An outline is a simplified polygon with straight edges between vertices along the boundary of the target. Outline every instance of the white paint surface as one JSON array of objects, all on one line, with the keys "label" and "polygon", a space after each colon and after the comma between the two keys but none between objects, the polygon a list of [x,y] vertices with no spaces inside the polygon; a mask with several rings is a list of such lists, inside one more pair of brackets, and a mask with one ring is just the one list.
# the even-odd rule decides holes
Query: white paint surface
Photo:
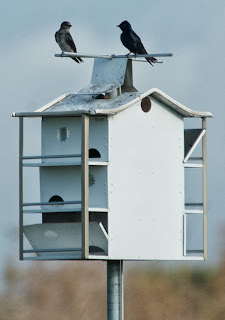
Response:
[{"label": "white paint surface", "polygon": [[184,153],[184,147],[183,118],[175,112],[152,98],[152,107],[150,113],[143,113],[139,103],[121,113],[117,116],[110,118],[109,128],[110,132],[109,196],[109,259],[183,259],[183,220],[184,198],[184,171],[182,162]]}]

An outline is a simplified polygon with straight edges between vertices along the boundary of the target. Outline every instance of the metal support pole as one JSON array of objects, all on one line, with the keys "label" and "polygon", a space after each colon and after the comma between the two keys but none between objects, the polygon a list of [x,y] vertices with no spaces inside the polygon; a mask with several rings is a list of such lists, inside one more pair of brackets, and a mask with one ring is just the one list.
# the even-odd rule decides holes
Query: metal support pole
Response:
[{"label": "metal support pole", "polygon": [[[207,260],[207,194],[206,175],[206,133],[205,133],[202,140],[202,146],[203,164],[203,245],[204,255],[204,259]],[[202,118],[202,129],[205,129],[206,131],[206,118]]]},{"label": "metal support pole", "polygon": [[114,260],[110,261],[111,260],[107,261],[107,320],[124,320],[123,295],[123,261],[121,260]]},{"label": "metal support pole", "polygon": [[19,259],[22,260],[23,260],[23,117],[20,117],[19,120]]},{"label": "metal support pole", "polygon": [[82,115],[82,139],[81,152],[82,156],[81,171],[81,182],[82,188],[81,193],[82,197],[82,201],[81,220],[82,228],[81,232],[82,236],[82,258],[86,260],[89,256],[89,167],[88,163],[89,155],[89,116],[85,115]]}]

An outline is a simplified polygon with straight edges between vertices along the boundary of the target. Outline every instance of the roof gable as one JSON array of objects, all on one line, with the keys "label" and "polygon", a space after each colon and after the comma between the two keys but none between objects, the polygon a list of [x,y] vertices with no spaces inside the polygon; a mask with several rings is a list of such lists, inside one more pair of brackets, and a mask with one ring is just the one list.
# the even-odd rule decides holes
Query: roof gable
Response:
[{"label": "roof gable", "polygon": [[153,97],[178,113],[184,117],[212,117],[211,112],[203,112],[191,110],[175,100],[160,90],[155,88],[149,90],[143,93],[137,91],[133,85],[132,61],[128,59],[119,59],[95,59],[92,75],[91,84],[77,93],[65,94],[54,100],[43,107],[33,112],[17,113],[12,114],[12,116],[28,116],[32,117],[37,116],[70,116],[82,114],[86,113],[91,115],[104,114],[108,115],[112,114],[116,114],[147,97]]}]

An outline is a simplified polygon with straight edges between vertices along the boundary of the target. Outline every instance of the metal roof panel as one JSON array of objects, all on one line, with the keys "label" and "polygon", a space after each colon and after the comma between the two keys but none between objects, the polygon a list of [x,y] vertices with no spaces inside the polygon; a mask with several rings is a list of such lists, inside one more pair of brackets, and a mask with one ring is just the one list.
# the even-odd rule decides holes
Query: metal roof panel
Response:
[{"label": "metal roof panel", "polygon": [[147,96],[152,97],[160,101],[180,114],[184,117],[212,117],[212,113],[208,112],[196,111],[189,109],[166,94],[159,89],[153,88],[143,93],[139,92],[127,92],[120,95],[114,98],[108,99],[96,99],[96,94],[92,94],[82,93],[63,95],[49,103],[45,106],[33,112],[15,113],[11,116],[48,116],[52,115],[56,116],[58,115],[62,116],[64,114],[69,116],[83,114],[83,113],[95,115],[96,114],[116,114],[120,112],[141,100]]}]

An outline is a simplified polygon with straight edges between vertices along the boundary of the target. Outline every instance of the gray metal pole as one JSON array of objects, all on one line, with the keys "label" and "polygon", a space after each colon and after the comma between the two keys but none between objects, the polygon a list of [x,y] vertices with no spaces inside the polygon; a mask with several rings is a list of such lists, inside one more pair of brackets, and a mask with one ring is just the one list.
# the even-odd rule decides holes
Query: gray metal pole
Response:
[{"label": "gray metal pole", "polygon": [[82,155],[81,172],[81,177],[82,181],[81,192],[82,203],[81,216],[81,226],[82,230],[81,234],[82,238],[82,258],[84,259],[88,259],[89,255],[89,167],[88,162],[89,154],[89,116],[85,115],[82,115],[82,140],[81,151]]},{"label": "gray metal pole", "polygon": [[123,301],[123,261],[121,260],[114,260],[110,261],[107,261],[107,320],[123,320],[124,318]]},{"label": "gray metal pole", "polygon": [[19,254],[20,260],[23,260],[23,146],[24,148],[23,139],[23,117],[20,117],[19,120]]}]

